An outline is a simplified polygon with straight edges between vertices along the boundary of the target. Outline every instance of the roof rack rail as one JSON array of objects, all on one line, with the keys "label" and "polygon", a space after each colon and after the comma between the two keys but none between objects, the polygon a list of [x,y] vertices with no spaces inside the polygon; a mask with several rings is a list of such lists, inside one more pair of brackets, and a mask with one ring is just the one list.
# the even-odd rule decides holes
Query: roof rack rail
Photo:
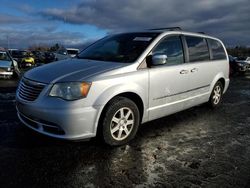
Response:
[{"label": "roof rack rail", "polygon": [[179,30],[183,30],[179,27],[168,27],[166,28],[158,28],[148,29],[151,30],[167,30],[172,31]]},{"label": "roof rack rail", "polygon": [[207,34],[204,32],[196,32],[202,34]]}]

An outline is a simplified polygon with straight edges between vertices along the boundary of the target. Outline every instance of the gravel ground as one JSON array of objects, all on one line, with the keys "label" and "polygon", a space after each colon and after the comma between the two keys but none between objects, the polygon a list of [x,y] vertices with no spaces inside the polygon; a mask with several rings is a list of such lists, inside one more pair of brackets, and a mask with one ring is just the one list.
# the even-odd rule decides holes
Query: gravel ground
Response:
[{"label": "gravel ground", "polygon": [[15,108],[15,82],[8,83],[11,87],[3,87],[5,81],[0,81],[0,182],[1,187],[128,187],[235,187],[250,187],[250,74],[243,77],[236,77],[232,79],[228,92],[225,94],[223,103],[217,110],[210,110],[205,104],[143,125],[140,128],[136,138],[129,145],[113,148],[105,146],[94,139],[82,142],[67,142],[46,137],[36,133],[21,125],[17,118]]}]

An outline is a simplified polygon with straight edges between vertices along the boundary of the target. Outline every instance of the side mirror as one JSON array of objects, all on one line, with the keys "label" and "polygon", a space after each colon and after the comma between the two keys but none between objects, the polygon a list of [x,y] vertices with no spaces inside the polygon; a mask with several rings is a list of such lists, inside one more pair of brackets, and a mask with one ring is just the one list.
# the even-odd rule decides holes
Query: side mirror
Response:
[{"label": "side mirror", "polygon": [[168,59],[167,55],[163,54],[156,54],[152,56],[152,65],[154,66],[159,65],[163,65],[167,63],[167,59]]}]

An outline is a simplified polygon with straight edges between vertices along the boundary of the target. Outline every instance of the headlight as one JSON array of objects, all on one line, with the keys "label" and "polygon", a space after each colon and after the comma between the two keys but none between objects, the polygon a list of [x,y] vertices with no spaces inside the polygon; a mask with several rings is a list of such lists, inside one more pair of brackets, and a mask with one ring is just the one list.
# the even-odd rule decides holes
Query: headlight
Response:
[{"label": "headlight", "polygon": [[243,67],[241,66],[245,66],[243,64],[239,63],[237,63],[237,65]]},{"label": "headlight", "polygon": [[89,91],[91,84],[92,83],[82,82],[68,82],[66,83],[60,83],[54,84],[49,94],[49,96],[58,97],[67,100],[74,100],[86,97]]}]

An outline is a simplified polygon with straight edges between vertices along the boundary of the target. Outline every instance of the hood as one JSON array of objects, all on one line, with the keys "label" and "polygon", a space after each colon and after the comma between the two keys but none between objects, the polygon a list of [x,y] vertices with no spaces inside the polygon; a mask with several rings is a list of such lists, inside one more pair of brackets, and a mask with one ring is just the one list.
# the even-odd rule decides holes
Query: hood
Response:
[{"label": "hood", "polygon": [[243,63],[241,62],[249,64],[250,62],[250,61],[244,60],[236,60],[236,62],[238,62]]},{"label": "hood", "polygon": [[8,61],[0,60],[0,68],[10,68],[12,64],[12,61]]},{"label": "hood", "polygon": [[24,74],[24,78],[25,77],[32,80],[37,81],[44,83],[66,82],[71,81],[88,81],[87,79],[91,77],[92,76],[106,72],[115,69],[128,65],[129,64],[123,63],[119,63],[105,62],[89,60],[77,59],[66,59],[68,60],[64,60],[55,62],[48,64],[32,69]]},{"label": "hood", "polygon": [[248,64],[246,61],[239,60],[237,61],[236,62],[236,63],[240,63],[245,65]]}]

